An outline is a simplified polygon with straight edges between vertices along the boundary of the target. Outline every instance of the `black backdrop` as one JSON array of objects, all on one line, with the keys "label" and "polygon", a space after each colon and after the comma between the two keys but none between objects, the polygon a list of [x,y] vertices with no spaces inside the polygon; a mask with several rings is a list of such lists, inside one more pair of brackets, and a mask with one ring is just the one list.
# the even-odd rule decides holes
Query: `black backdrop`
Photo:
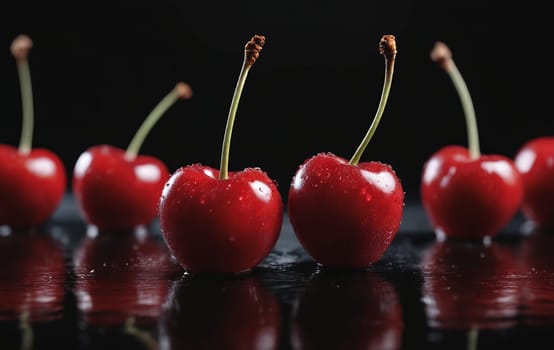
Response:
[{"label": "black backdrop", "polygon": [[445,41],[454,52],[454,58],[472,93],[477,114],[483,153],[502,153],[511,157],[527,139],[554,132],[550,82],[552,78],[548,11],[533,2],[443,1],[281,1],[277,2],[231,1],[224,2],[163,0],[138,2],[112,1],[108,3],[68,1],[33,2],[8,0],[0,2],[0,142],[18,145],[21,119],[19,88],[15,63],[9,52],[10,41],[19,33],[28,33],[35,42],[30,58],[35,100],[34,145],[55,150],[65,162],[69,177],[78,155],[92,144],[106,143],[125,148],[147,113],[180,79],[190,83],[195,93],[191,101],[177,103],[153,129],[140,152],[160,157],[172,171],[183,165],[198,162],[218,167],[222,137],[231,97],[242,62],[244,43],[254,34],[263,34],[268,38],[260,59],[250,72],[239,108],[232,142],[230,164],[231,171],[258,165],[277,181],[284,198],[296,167],[315,153],[327,151],[349,158],[363,137],[377,108],[383,80],[384,59],[377,53],[377,43],[383,33],[397,36],[398,52],[394,81],[383,121],[361,160],[378,160],[391,164],[401,178],[408,196],[417,198],[422,164],[437,148],[450,143],[466,144],[466,136],[462,110],[449,78],[429,58],[429,51],[436,40]]}]

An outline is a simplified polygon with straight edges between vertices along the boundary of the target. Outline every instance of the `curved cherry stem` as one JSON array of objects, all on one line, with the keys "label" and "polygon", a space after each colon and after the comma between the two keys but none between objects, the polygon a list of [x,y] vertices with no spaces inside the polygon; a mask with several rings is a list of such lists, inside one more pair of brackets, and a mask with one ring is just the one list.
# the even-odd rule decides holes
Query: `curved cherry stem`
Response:
[{"label": "curved cherry stem", "polygon": [[474,327],[470,329],[469,329],[467,333],[467,340],[468,338],[467,349],[470,350],[477,350],[478,346],[478,341],[479,329]]},{"label": "curved cherry stem", "polygon": [[465,117],[468,136],[468,146],[471,158],[478,158],[480,155],[480,150],[478,130],[475,111],[469,91],[463,78],[454,62],[447,71],[453,82],[460,98]]},{"label": "curved cherry stem", "polygon": [[33,45],[32,39],[25,35],[18,35],[13,41],[11,47],[11,51],[16,61],[20,86],[22,106],[22,125],[20,141],[18,151],[23,154],[27,154],[32,150],[32,145],[34,122],[34,112],[32,86],[30,70],[28,60],[28,55]]},{"label": "curved cherry stem", "polygon": [[30,350],[33,348],[34,338],[34,334],[33,329],[31,325],[29,313],[28,311],[24,311],[19,317],[19,327],[22,333],[21,345],[20,350]]},{"label": "curved cherry stem", "polygon": [[378,126],[384,112],[385,108],[391,88],[395,61],[396,49],[394,41],[394,37],[390,36],[388,37],[392,37],[394,48],[394,54],[390,55],[385,55],[385,77],[380,100],[378,108],[373,120],[366,134],[349,162],[350,165],[357,165],[360,161],[362,155],[373,136]]},{"label": "curved cherry stem", "polygon": [[245,54],[242,66],[232,99],[225,129],[221,153],[219,179],[224,180],[228,178],[229,158],[232,133],[240,98],[250,69],[257,59],[262,48],[265,43],[265,37],[256,35],[245,45]]},{"label": "curved cherry stem", "polygon": [[466,125],[468,141],[468,147],[471,159],[477,159],[480,155],[480,151],[479,136],[476,116],[471,96],[468,88],[452,57],[450,50],[443,42],[437,42],[430,57],[435,61],[446,71],[453,83],[460,99],[466,121]]},{"label": "curved cherry stem", "polygon": [[159,102],[145,119],[135,134],[126,151],[126,157],[129,159],[133,159],[137,156],[146,137],[157,122],[176,101],[180,99],[189,99],[192,95],[192,91],[188,85],[182,82],[180,82]]},{"label": "curved cherry stem", "polygon": [[146,346],[147,349],[152,350],[158,350],[159,346],[155,339],[148,333],[136,327],[135,318],[130,316],[126,321],[124,325],[124,331],[128,334],[133,336],[139,340],[142,344]]},{"label": "curved cherry stem", "polygon": [[240,99],[248,73],[251,67],[251,66],[244,61],[235,89],[230,108],[226,125],[222,147],[220,165],[220,170],[219,179],[227,179],[228,175],[229,157],[231,140],[233,128]]}]

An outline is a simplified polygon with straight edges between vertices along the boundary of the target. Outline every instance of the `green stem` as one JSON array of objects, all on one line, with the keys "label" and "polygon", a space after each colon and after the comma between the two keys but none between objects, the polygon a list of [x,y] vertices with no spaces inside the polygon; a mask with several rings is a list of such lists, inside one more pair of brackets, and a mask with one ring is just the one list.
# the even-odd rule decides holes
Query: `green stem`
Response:
[{"label": "green stem", "polygon": [[471,328],[468,332],[467,336],[468,340],[468,345],[467,349],[470,350],[477,350],[478,346],[478,339],[479,329],[477,328]]},{"label": "green stem", "polygon": [[33,128],[33,101],[31,77],[28,61],[25,59],[19,59],[17,62],[18,73],[19,77],[22,101],[22,107],[23,117],[21,135],[19,147],[19,152],[23,154],[28,154],[31,150],[32,146]]},{"label": "green stem", "polygon": [[124,330],[126,333],[135,337],[150,350],[158,350],[159,348],[158,344],[154,338],[147,332],[140,329],[136,327],[134,317],[129,317],[125,323]]},{"label": "green stem", "polygon": [[165,112],[179,99],[179,95],[177,89],[175,88],[165,96],[155,107],[146,118],[140,127],[137,131],[126,150],[126,154],[127,158],[132,159],[136,158],[143,143],[146,137],[152,128]]},{"label": "green stem", "polygon": [[468,145],[470,156],[471,158],[475,159],[480,156],[480,150],[478,130],[476,117],[474,108],[470,94],[466,84],[454,61],[450,61],[447,66],[446,70],[452,81],[459,96],[463,108],[466,121],[466,126],[468,137]]},{"label": "green stem", "polygon": [[228,169],[230,146],[233,127],[238,106],[242,92],[249,70],[252,65],[245,60],[243,63],[241,71],[235,89],[230,108],[226,125],[221,154],[220,169],[219,179],[224,180],[228,178]]},{"label": "green stem", "polygon": [[390,91],[394,71],[394,67],[395,59],[394,58],[390,59],[387,59],[385,63],[385,79],[379,104],[376,114],[366,134],[349,162],[350,165],[357,165],[360,160],[362,155],[374,134],[377,128],[383,114],[388,98]]},{"label": "green stem", "polygon": [[28,312],[24,311],[19,318],[19,326],[22,332],[21,346],[20,349],[23,350],[32,350],[33,346],[34,333],[30,322],[30,317]]}]

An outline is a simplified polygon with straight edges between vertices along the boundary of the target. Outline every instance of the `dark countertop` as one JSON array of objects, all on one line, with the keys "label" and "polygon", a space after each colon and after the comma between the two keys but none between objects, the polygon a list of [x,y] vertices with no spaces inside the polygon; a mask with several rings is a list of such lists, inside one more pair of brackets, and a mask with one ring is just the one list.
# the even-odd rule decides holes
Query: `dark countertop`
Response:
[{"label": "dark countertop", "polygon": [[487,246],[479,242],[437,242],[420,204],[415,199],[406,203],[402,225],[391,246],[377,263],[364,270],[344,270],[323,268],[314,263],[299,244],[285,214],[281,236],[271,254],[250,272],[234,276],[215,275],[199,276],[187,274],[168,256],[156,222],[145,233],[118,237],[88,237],[85,227],[69,194],[50,222],[38,234],[0,235],[0,348],[77,349],[182,349],[186,348],[219,349],[476,349],[499,348],[508,349],[531,348],[550,339],[554,321],[554,235],[536,232],[526,233],[523,219],[519,216]]}]

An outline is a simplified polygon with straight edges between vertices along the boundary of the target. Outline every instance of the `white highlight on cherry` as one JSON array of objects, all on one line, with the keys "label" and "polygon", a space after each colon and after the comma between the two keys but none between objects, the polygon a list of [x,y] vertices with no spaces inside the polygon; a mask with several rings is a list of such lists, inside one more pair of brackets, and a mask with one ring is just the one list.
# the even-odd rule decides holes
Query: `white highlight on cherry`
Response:
[{"label": "white highlight on cherry", "polygon": [[92,155],[88,151],[81,154],[81,155],[78,159],[74,168],[74,175],[77,177],[83,177],[90,164],[92,160]]},{"label": "white highlight on cherry", "polygon": [[529,172],[533,165],[536,159],[536,154],[534,151],[530,150],[526,149],[528,150],[524,150],[516,157],[515,162],[515,164],[519,171],[523,173],[525,173]]},{"label": "white highlight on cherry", "polygon": [[139,165],[135,166],[134,170],[136,177],[145,182],[155,182],[159,181],[161,177],[161,173],[159,169],[155,166],[151,164],[141,164],[143,165]]},{"label": "white highlight on cherry", "polygon": [[207,175],[207,176],[215,179],[216,178],[212,170],[210,169],[204,168],[206,169],[203,169],[204,174]]},{"label": "white highlight on cherry", "polygon": [[298,190],[303,186],[304,180],[305,166],[302,165],[294,177],[292,184],[293,188],[296,190]]},{"label": "white highlight on cherry", "polygon": [[364,179],[376,187],[380,190],[385,193],[392,193],[395,189],[396,184],[394,179],[392,175],[388,172],[380,172],[376,173],[363,169],[360,171]]},{"label": "white highlight on cherry", "polygon": [[165,199],[169,194],[173,186],[173,183],[182,175],[182,171],[178,171],[171,176],[164,186],[162,192],[161,199]]},{"label": "white highlight on cherry", "polygon": [[454,166],[451,166],[448,171],[448,172],[441,180],[439,186],[442,188],[444,188],[448,186],[451,180],[451,179],[455,174],[457,170]]},{"label": "white highlight on cherry", "polygon": [[55,164],[49,159],[45,157],[41,157],[28,160],[26,164],[27,168],[34,173],[39,176],[47,177],[51,176],[55,174],[56,170]]},{"label": "white highlight on cherry", "polygon": [[491,174],[496,174],[505,180],[513,183],[515,181],[514,174],[512,168],[506,161],[502,160],[496,161],[486,161],[481,164],[481,167],[486,171]]},{"label": "white highlight on cherry", "polygon": [[255,195],[261,200],[265,202],[269,202],[271,199],[272,195],[270,187],[268,186],[264,183],[258,180],[256,180],[249,183],[250,186]]},{"label": "white highlight on cherry", "polygon": [[441,166],[442,161],[436,158],[432,158],[427,164],[423,178],[424,183],[428,184],[435,180],[439,173]]}]

